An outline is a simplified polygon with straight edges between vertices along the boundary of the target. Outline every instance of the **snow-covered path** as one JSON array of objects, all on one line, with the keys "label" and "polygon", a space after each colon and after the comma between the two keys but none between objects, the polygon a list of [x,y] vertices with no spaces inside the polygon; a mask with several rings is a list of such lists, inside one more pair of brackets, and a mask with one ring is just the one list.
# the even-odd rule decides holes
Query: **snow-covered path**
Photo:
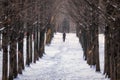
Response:
[{"label": "snow-covered path", "polygon": [[97,73],[94,68],[90,68],[90,66],[85,63],[87,62],[83,60],[83,54],[81,46],[79,43],[79,41],[75,34],[67,34],[66,37],[67,37],[65,42],[62,41],[62,34],[58,33],[56,33],[54,38],[51,44],[52,45],[46,46],[46,55],[44,55],[42,59],[39,59],[36,64],[31,64],[30,67],[26,67],[25,71],[23,71],[23,75],[19,75],[18,78],[14,79],[15,80],[107,80],[109,79],[105,79],[104,75],[101,74],[103,73]]}]

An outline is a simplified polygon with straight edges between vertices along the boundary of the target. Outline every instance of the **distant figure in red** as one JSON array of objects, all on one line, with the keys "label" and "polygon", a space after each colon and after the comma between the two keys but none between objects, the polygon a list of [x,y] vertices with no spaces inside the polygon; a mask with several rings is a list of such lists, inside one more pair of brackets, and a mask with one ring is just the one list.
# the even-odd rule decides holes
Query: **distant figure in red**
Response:
[{"label": "distant figure in red", "polygon": [[66,34],[64,31],[63,36],[63,42],[65,42]]}]

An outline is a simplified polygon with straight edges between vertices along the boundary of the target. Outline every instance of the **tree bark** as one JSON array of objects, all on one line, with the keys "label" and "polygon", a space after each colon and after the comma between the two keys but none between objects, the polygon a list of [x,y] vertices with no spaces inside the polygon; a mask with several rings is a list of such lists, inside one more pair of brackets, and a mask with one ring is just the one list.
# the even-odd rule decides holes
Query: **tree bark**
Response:
[{"label": "tree bark", "polygon": [[19,34],[20,38],[19,36],[18,47],[18,73],[22,74],[22,69],[24,69],[24,59],[23,46],[23,42],[24,34],[22,33]]},{"label": "tree bark", "polygon": [[30,66],[30,57],[29,48],[29,43],[30,45],[29,40],[30,35],[28,31],[27,33],[27,48],[26,61],[26,65],[29,66]]},{"label": "tree bark", "polygon": [[98,34],[99,34],[98,28],[97,26],[95,32],[96,36],[95,34],[96,39],[95,44],[96,42],[95,47],[95,56],[94,56],[96,59],[96,71],[100,71],[100,67],[99,54],[99,44],[98,40],[99,38]]},{"label": "tree bark", "polygon": [[37,57],[37,53],[38,55],[37,51],[38,53],[37,48],[37,32],[35,28],[34,29],[34,63],[36,63]]},{"label": "tree bark", "polygon": [[29,38],[29,47],[30,51],[29,49],[30,57],[30,63],[32,63],[32,52],[33,54],[32,49],[32,33]]},{"label": "tree bark", "polygon": [[2,80],[8,80],[8,74],[7,76],[8,70],[8,40],[9,42],[8,38],[7,34],[8,35],[7,33],[9,32],[5,31],[4,33],[3,31],[3,42],[2,46],[3,50],[3,61],[2,74]]},{"label": "tree bark", "polygon": [[105,52],[104,58],[105,62],[104,60],[104,75],[105,73],[107,77],[108,76],[110,79],[110,56],[109,43],[110,43],[109,39],[108,35],[109,37],[109,31],[108,33],[109,29],[108,31],[109,27],[107,26],[106,25],[105,32],[105,50],[104,54]]},{"label": "tree bark", "polygon": [[41,58],[45,52],[44,53],[44,49],[45,45],[44,47],[45,34],[45,30],[44,30],[40,32],[40,53],[39,57]]}]

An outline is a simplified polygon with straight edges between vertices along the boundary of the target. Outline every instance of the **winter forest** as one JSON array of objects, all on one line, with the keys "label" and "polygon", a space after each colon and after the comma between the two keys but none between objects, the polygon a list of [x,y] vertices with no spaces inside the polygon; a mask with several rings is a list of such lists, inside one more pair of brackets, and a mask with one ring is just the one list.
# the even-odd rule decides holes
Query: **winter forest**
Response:
[{"label": "winter forest", "polygon": [[120,0],[0,0],[0,80],[120,80]]}]

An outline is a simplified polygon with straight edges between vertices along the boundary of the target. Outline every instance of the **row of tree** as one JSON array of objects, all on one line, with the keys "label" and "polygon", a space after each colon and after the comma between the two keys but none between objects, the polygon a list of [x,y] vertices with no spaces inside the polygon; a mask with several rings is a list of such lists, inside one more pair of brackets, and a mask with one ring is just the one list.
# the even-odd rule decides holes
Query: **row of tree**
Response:
[{"label": "row of tree", "polygon": [[[83,48],[85,60],[87,60],[87,63],[92,66],[93,65],[97,66],[96,67],[96,71],[100,71],[99,54],[98,36],[99,32],[99,25],[101,25],[101,21],[104,20],[103,24],[104,23],[105,23],[102,28],[106,29],[105,30],[105,55],[104,74],[112,80],[120,80],[120,36],[119,38],[120,32],[120,1],[118,0],[82,0],[69,0],[68,2],[67,9],[70,16],[77,25],[76,29],[77,35],[78,36]],[[99,17],[102,16],[102,18]],[[72,6],[71,8],[69,7]]]},{"label": "row of tree", "polygon": [[[45,52],[44,48],[45,44],[45,39],[47,40],[46,42],[49,45],[53,36],[54,29],[54,25],[52,24],[52,20],[51,20],[54,7],[54,4],[53,4],[55,0],[16,0],[1,0],[0,3],[0,11],[1,9],[0,16],[0,27],[2,35],[3,35],[2,40],[3,58],[3,69],[2,80],[13,80],[13,78],[16,78],[18,74],[22,74],[22,69],[23,71],[25,69],[25,65],[30,66],[30,63],[34,62],[35,63],[37,62],[35,61],[42,57]],[[26,54],[25,54],[24,49],[24,40],[25,38],[27,43],[25,46],[27,48],[26,50]],[[10,47],[8,52],[8,46]],[[47,38],[47,39],[45,37],[46,34]],[[25,55],[26,55],[26,57],[24,56]],[[34,48],[34,52],[33,50]]]},{"label": "row of tree", "polygon": [[[90,5],[86,3],[86,1],[71,0],[68,2],[70,7],[71,5],[73,9],[71,11],[71,8],[70,10],[68,6],[67,10],[69,11],[70,14],[71,12],[70,16],[75,22],[77,25],[76,29],[77,35],[78,36],[83,48],[84,54],[84,59],[87,60],[87,63],[92,66],[94,66],[92,65],[96,66],[96,71],[100,71],[99,58],[99,53],[98,38],[98,19],[99,19],[97,11],[91,7],[90,6]],[[98,5],[98,1],[94,1],[95,4]]]},{"label": "row of tree", "polygon": [[[64,9],[63,13],[67,15],[75,22],[77,26],[76,28],[77,36],[78,36],[83,48],[84,54],[84,58],[90,66],[96,66],[96,71],[100,71],[99,54],[98,36],[99,32],[99,28],[102,28],[105,30],[105,57],[104,74],[109,77],[113,80],[120,80],[120,43],[119,39],[120,31],[120,1],[118,0],[66,0],[64,1],[58,0],[9,0],[1,0],[0,3],[0,27],[3,37],[2,47],[3,49],[3,80],[13,80],[14,77],[17,77],[18,73],[22,74],[22,70],[24,69],[24,60],[27,66],[30,66],[30,63],[34,62],[34,63],[40,58],[38,57],[42,57],[44,53],[44,49],[45,35],[47,36],[46,43],[50,45],[51,39],[52,39],[55,25],[53,24],[54,19],[59,11],[60,5],[61,4],[65,2],[68,4],[64,4],[64,7],[62,5],[62,11]],[[23,46],[23,40],[26,36],[27,41],[26,58],[24,57]],[[10,46],[10,50],[9,52],[8,50],[8,45]],[[99,25],[102,25],[102,27],[99,27]],[[34,53],[32,50],[34,47]],[[18,44],[18,48],[17,50],[17,46]],[[8,62],[9,60],[9,64],[8,66]],[[9,55],[8,57],[8,51]]]}]

